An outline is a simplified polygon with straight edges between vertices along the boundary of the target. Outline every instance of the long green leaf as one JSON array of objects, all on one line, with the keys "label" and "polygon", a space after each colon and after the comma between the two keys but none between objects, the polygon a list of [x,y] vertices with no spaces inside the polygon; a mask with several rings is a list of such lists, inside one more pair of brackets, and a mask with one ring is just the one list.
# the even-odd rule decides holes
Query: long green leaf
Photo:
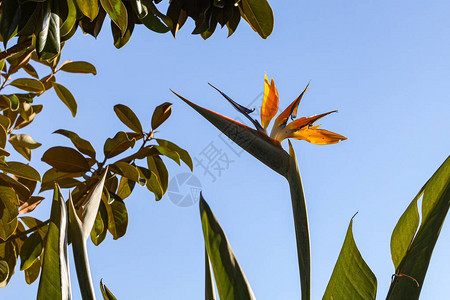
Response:
[{"label": "long green leaf", "polygon": [[323,297],[324,300],[341,299],[364,300],[375,299],[377,286],[377,281],[375,276],[363,259],[357,247],[353,237],[352,229],[353,217],[348,227],[347,233],[342,248]]},{"label": "long green leaf", "polygon": [[103,300],[117,300],[117,299],[107,287],[103,283],[101,279],[100,284],[100,286],[103,298],[105,299]]},{"label": "long green leaf", "polygon": [[310,299],[310,275],[311,271],[310,252],[310,243],[308,219],[306,204],[300,172],[296,156],[293,148],[289,140],[290,165],[287,177],[286,177],[289,183],[291,196],[294,220],[294,225],[296,236],[297,250],[301,287],[302,299]]},{"label": "long green leaf", "polygon": [[282,149],[281,145],[264,134],[235,121],[199,106],[191,102],[185,98],[175,93],[178,97],[189,105],[228,137],[249,153],[281,175],[286,176],[288,172],[290,159],[288,154]]},{"label": "long green leaf", "polygon": [[205,300],[215,300],[216,298],[212,273],[210,261],[208,255],[206,248],[205,249]]},{"label": "long green leaf", "polygon": [[83,210],[82,217],[82,224],[83,234],[85,241],[89,236],[91,231],[96,217],[98,212],[102,194],[103,189],[108,169],[106,168],[103,173],[98,183],[91,189],[86,198],[82,206]]},{"label": "long green leaf", "polygon": [[83,225],[75,210],[72,199],[71,194],[69,197],[69,230],[72,244],[74,259],[80,291],[83,299],[95,300],[95,293],[92,280],[89,264],[86,241],[83,232]]},{"label": "long green leaf", "polygon": [[71,299],[71,292],[68,261],[68,254],[67,227],[68,219],[66,205],[59,186],[55,185],[49,226],[45,240],[44,253],[42,265],[42,269],[37,296],[37,300],[46,300],[50,299],[61,300]]},{"label": "long green leaf", "polygon": [[95,299],[95,294],[89,264],[87,250],[87,240],[90,234],[98,212],[105,180],[107,174],[107,170],[106,168],[99,181],[89,192],[82,206],[83,212],[79,218],[73,204],[71,196],[69,198],[69,228],[71,237],[75,263],[80,290],[83,297],[83,299]]},{"label": "long green leaf", "polygon": [[200,212],[204,238],[205,242],[205,246],[212,265],[220,299],[235,300],[256,299],[247,280],[232,250],[227,238],[218,221],[201,194],[200,199]]},{"label": "long green leaf", "polygon": [[[445,161],[429,180],[414,199],[400,219],[395,228],[391,238],[391,248],[393,260],[396,267],[394,278],[386,299],[418,299],[423,285],[424,280],[432,254],[434,248],[450,206],[450,156]],[[417,207],[417,200],[423,193],[422,206],[422,221],[419,228],[416,233],[417,225],[417,221],[407,222],[412,219],[411,215],[418,214]],[[396,250],[397,245],[402,251]],[[415,236],[410,233],[414,232]]]}]

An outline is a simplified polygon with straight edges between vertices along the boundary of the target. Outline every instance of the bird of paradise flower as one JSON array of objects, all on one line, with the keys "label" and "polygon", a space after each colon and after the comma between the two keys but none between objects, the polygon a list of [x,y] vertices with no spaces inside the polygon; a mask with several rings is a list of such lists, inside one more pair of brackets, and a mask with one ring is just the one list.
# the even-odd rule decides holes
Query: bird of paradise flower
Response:
[{"label": "bird of paradise flower", "polygon": [[[278,111],[279,107],[279,95],[272,77],[270,84],[266,74],[265,77],[264,94],[261,109],[261,124],[249,115],[254,111],[239,104],[211,84],[210,85],[225,97],[235,108],[252,122],[257,130],[267,135],[274,140],[280,142],[287,138],[291,138],[299,140],[304,140],[313,144],[321,145],[334,144],[347,138],[339,134],[323,129],[319,129],[320,125],[312,125],[318,120],[332,113],[338,112],[336,110],[308,117],[303,117],[296,119],[299,105],[304,95],[309,88],[309,83],[299,96],[275,119],[270,135],[267,134],[267,130],[270,123]],[[289,117],[293,121],[288,123]]]},{"label": "bird of paradise flower", "polygon": [[[298,262],[299,266],[302,300],[310,300],[310,244],[308,218],[302,182],[297,160],[293,147],[289,140],[289,154],[281,146],[281,141],[291,138],[301,140],[320,145],[334,144],[347,138],[336,133],[319,128],[320,125],[313,125],[317,120],[337,111],[332,111],[309,117],[303,117],[296,119],[299,104],[309,86],[309,83],[301,94],[275,119],[270,135],[267,134],[268,126],[277,113],[279,105],[279,96],[273,78],[270,83],[266,74],[264,88],[264,95],[261,110],[261,124],[250,115],[254,110],[249,109],[239,104],[215,87],[210,85],[219,92],[241,113],[252,122],[256,129],[249,128],[245,125],[197,105],[172,91],[176,95],[236,143],[253,156],[287,179],[289,184],[292,204],[296,237]],[[288,123],[289,117],[293,121]]]}]

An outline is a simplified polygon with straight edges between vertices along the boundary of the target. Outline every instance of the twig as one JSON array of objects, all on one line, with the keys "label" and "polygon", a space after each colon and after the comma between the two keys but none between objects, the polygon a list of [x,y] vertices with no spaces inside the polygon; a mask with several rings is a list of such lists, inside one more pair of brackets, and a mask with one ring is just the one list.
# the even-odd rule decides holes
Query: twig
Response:
[{"label": "twig", "polygon": [[32,39],[29,39],[19,43],[12,47],[0,53],[0,61],[6,59],[19,52],[26,49],[32,45]]},{"label": "twig", "polygon": [[50,222],[50,219],[49,219],[44,222],[33,227],[23,232],[21,232],[15,235],[11,236],[7,239],[3,241],[0,241],[0,244],[6,243],[17,238],[27,235],[29,233],[33,232],[46,225]]}]

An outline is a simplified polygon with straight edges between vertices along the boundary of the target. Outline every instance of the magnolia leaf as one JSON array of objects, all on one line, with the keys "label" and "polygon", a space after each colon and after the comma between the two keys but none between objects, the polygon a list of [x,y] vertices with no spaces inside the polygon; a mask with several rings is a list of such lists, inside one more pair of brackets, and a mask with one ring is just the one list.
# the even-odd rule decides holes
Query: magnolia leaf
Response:
[{"label": "magnolia leaf", "polygon": [[82,138],[76,133],[68,130],[60,129],[52,133],[62,134],[61,135],[65,136],[71,140],[74,145],[80,152],[89,156],[95,159],[96,155],[96,154],[95,150],[90,142]]},{"label": "magnolia leaf", "polygon": [[58,170],[64,172],[85,172],[90,170],[89,164],[86,158],[81,154],[77,151],[71,148],[60,146],[49,148],[43,155],[41,160],[47,163]]},{"label": "magnolia leaf", "polygon": [[[8,273],[6,280],[4,280],[0,283],[0,287],[5,287],[8,283],[14,273],[14,269],[16,265],[17,261],[17,254],[18,256],[17,249],[17,245],[14,241],[10,241],[10,242],[0,244],[0,257],[2,257],[1,261],[5,261],[7,263],[9,272]],[[3,271],[1,272],[5,272],[6,267],[2,267]],[[6,276],[4,275],[0,275],[1,276]]]},{"label": "magnolia leaf", "polygon": [[38,32],[36,39],[36,50],[41,60],[50,60],[56,57],[60,53],[61,47],[60,30],[60,26],[61,18],[60,20],[59,1],[45,1],[43,4],[43,19],[42,26]]},{"label": "magnolia leaf", "polygon": [[45,91],[45,88],[43,84],[39,80],[28,78],[20,78],[12,81],[9,85],[13,86],[20,89],[30,92],[41,93]]},{"label": "magnolia leaf", "polygon": [[125,204],[122,199],[121,199],[116,195],[111,195],[111,200],[108,204],[108,200],[103,197],[102,196],[102,200],[106,208],[107,213],[108,217],[108,230],[112,235],[114,240],[115,240],[123,236],[126,232],[128,224],[128,215]]},{"label": "magnolia leaf", "polygon": [[9,0],[5,1],[2,1],[2,16],[0,20],[0,33],[2,37],[4,47],[6,48],[7,42],[17,33],[18,21],[20,17],[20,7],[18,2]]},{"label": "magnolia leaf", "polygon": [[67,0],[67,16],[63,22],[63,23],[60,28],[60,36],[63,37],[71,33],[71,32],[75,26],[77,14],[77,9],[75,4],[75,0]]},{"label": "magnolia leaf", "polygon": [[15,176],[27,179],[34,181],[41,181],[41,177],[38,171],[37,171],[32,167],[30,165],[24,164],[19,162],[9,161],[6,166],[0,166],[0,169],[7,173],[14,174]]},{"label": "magnolia leaf", "polygon": [[34,67],[30,64],[26,64],[28,65],[25,65],[22,69],[31,76],[37,79],[39,79],[39,76],[37,72]]},{"label": "magnolia leaf", "polygon": [[70,91],[67,88],[60,84],[52,81],[52,85],[57,95],[64,104],[68,107],[71,112],[73,117],[75,117],[77,112],[77,103],[74,97]]},{"label": "magnolia leaf", "polygon": [[100,282],[100,286],[103,298],[105,299],[103,300],[117,300],[117,299],[106,286],[106,285],[103,284],[102,279]]},{"label": "magnolia leaf", "polygon": [[164,191],[160,180],[158,180],[157,175],[148,169],[142,167],[138,167],[138,169],[140,173],[140,177],[144,179],[145,179],[145,185],[149,191],[153,192],[155,196],[155,200],[157,201],[161,200],[162,196],[164,195]]},{"label": "magnolia leaf", "polygon": [[43,242],[42,238],[38,232],[34,232],[26,239],[21,248],[20,253],[21,262],[20,267],[20,271],[25,270],[31,267],[32,265],[41,254],[43,249]]},{"label": "magnolia leaf", "polygon": [[148,156],[147,159],[147,164],[148,168],[152,173],[156,175],[156,177],[159,182],[162,189],[163,194],[167,191],[168,185],[169,174],[167,169],[164,163],[160,157],[158,156]]},{"label": "magnolia leaf", "polygon": [[132,110],[127,106],[122,104],[119,104],[114,106],[114,110],[118,118],[128,127],[135,132],[139,133],[143,133],[142,125],[141,124],[138,118]]},{"label": "magnolia leaf", "polygon": [[25,147],[29,149],[35,149],[41,146],[42,144],[35,141],[34,141],[32,137],[26,134],[20,134],[16,135],[11,135],[9,139],[9,142],[15,147]]},{"label": "magnolia leaf", "polygon": [[107,234],[108,228],[107,229],[108,223],[108,216],[105,205],[104,205],[103,201],[101,201],[99,206],[99,210],[96,217],[94,224],[94,225],[90,234],[92,242],[97,246],[104,240]]},{"label": "magnolia leaf", "polygon": [[100,0],[102,6],[111,19],[117,26],[120,30],[122,34],[122,36],[124,35],[127,28],[128,20],[128,15],[127,10],[125,6],[121,0]]},{"label": "magnolia leaf", "polygon": [[84,15],[90,19],[91,21],[95,19],[99,12],[99,7],[98,0],[75,0],[76,4],[79,9],[83,14]]},{"label": "magnolia leaf", "polygon": [[140,19],[141,22],[149,29],[155,32],[160,33],[165,33],[169,31],[170,29],[158,16],[151,12],[148,12],[145,17],[141,18]]},{"label": "magnolia leaf", "polygon": [[226,236],[217,219],[206,202],[200,194],[200,213],[206,250],[211,262],[220,299],[256,299],[246,278],[233,252]]},{"label": "magnolia leaf", "polygon": [[37,279],[40,273],[41,267],[41,262],[39,258],[34,261],[34,262],[29,268],[24,271],[25,279],[26,283],[30,285]]},{"label": "magnolia leaf", "polygon": [[347,233],[340,253],[329,282],[326,289],[323,299],[359,299],[363,300],[376,298],[377,281],[375,276],[363,259],[357,247],[353,237],[352,229],[353,217],[348,227]]},{"label": "magnolia leaf", "polygon": [[42,270],[38,289],[37,300],[44,300],[53,299],[64,300],[71,299],[71,292],[68,259],[67,225],[68,219],[66,205],[59,187],[55,185],[48,231],[45,240],[44,253],[42,263]]},{"label": "magnolia leaf", "polygon": [[[3,108],[10,108],[14,111],[11,106],[12,106],[11,101],[9,97],[5,95],[0,95],[0,107]],[[15,109],[16,111],[18,107],[18,104],[17,104]],[[6,118],[8,117],[1,115]]]},{"label": "magnolia leaf", "polygon": [[7,262],[3,260],[0,260],[0,288],[5,287],[7,283],[7,280],[9,276],[9,267]]},{"label": "magnolia leaf", "polygon": [[171,107],[172,103],[170,103],[166,102],[156,107],[153,113],[152,118],[151,124],[153,131],[157,128],[168,119],[171,114]]},{"label": "magnolia leaf", "polygon": [[272,33],[274,25],[274,18],[272,10],[269,4],[266,0],[243,0],[239,2],[239,7],[244,18],[251,27],[255,31],[264,39],[265,39]]},{"label": "magnolia leaf", "polygon": [[54,168],[52,168],[45,172],[42,178],[42,182],[40,192],[51,189],[55,181],[62,188],[69,188],[77,185],[80,182],[74,178],[83,176],[84,172],[62,172]]},{"label": "magnolia leaf", "polygon": [[[391,239],[391,251],[394,264],[396,268],[388,294],[386,299],[418,299],[422,288],[424,279],[431,259],[431,256],[450,206],[450,156],[447,159],[426,183],[401,217],[394,230]],[[423,194],[421,223],[418,229],[417,211],[417,201]]]},{"label": "magnolia leaf", "polygon": [[178,152],[172,150],[165,146],[153,146],[160,154],[165,156],[171,159],[177,163],[179,165],[181,165],[180,156]]},{"label": "magnolia leaf", "polygon": [[15,94],[11,95],[7,96],[9,97],[3,96],[9,99],[10,107],[11,111],[17,111],[19,109],[20,105],[20,101],[18,97]]},{"label": "magnolia leaf", "polygon": [[136,167],[125,162],[120,161],[110,165],[111,171],[122,176],[134,181],[137,182],[139,181],[139,173]]},{"label": "magnolia leaf", "polygon": [[31,149],[27,147],[25,147],[17,146],[13,145],[13,148],[26,159],[29,161],[31,160]]},{"label": "magnolia leaf", "polygon": [[14,193],[14,197],[9,197],[10,202],[17,204],[17,206],[19,205],[19,201],[15,202],[11,199],[16,197],[17,195],[19,199],[23,201],[27,201],[30,197],[31,196],[31,192],[28,188],[27,186],[3,173],[0,173],[0,185],[6,187],[10,187],[14,189],[12,192]]},{"label": "magnolia leaf", "polygon": [[1,148],[0,149],[0,157],[9,156],[10,156],[10,153],[7,151]]},{"label": "magnolia leaf", "polygon": [[177,153],[181,160],[189,167],[192,172],[193,170],[193,164],[192,159],[187,151],[183,149],[175,144],[169,141],[160,139],[156,139],[157,143],[161,146],[163,146]]},{"label": "magnolia leaf", "polygon": [[120,180],[117,190],[117,195],[123,200],[130,196],[134,188],[136,182],[128,179],[129,178],[123,177]]},{"label": "magnolia leaf", "polygon": [[106,158],[110,158],[115,156],[125,151],[134,146],[136,140],[134,139],[129,139],[128,135],[124,132],[120,130],[113,138],[109,138],[105,141],[104,148],[104,153]]},{"label": "magnolia leaf", "polygon": [[100,32],[103,25],[104,20],[106,16],[106,13],[104,9],[100,6],[99,12],[98,13],[94,20],[91,21],[89,18],[85,17],[81,18],[81,20],[79,23],[79,25],[85,34],[91,34],[93,37],[97,37]]},{"label": "magnolia leaf", "polygon": [[114,42],[114,46],[118,49],[122,48],[123,46],[127,44],[131,37],[135,24],[132,18],[129,18],[128,23],[126,30],[124,34],[122,34],[121,30],[116,26],[114,22],[111,21],[111,29],[113,37]]},{"label": "magnolia leaf", "polygon": [[17,206],[9,199],[15,197],[16,200],[17,197],[12,189],[8,187],[4,186],[0,186],[0,213],[1,211],[0,218],[0,239],[4,241],[10,237],[15,231],[18,225],[17,217],[18,213]]},{"label": "magnolia leaf", "polygon": [[71,61],[69,60],[65,62],[59,67],[59,70],[71,73],[77,73],[90,74],[97,75],[97,71],[94,65],[88,62],[82,61]]}]

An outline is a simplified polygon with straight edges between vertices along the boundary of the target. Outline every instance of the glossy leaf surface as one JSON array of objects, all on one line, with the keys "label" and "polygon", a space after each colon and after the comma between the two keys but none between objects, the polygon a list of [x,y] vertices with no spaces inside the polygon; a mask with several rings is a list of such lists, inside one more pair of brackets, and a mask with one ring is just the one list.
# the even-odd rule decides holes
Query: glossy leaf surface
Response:
[{"label": "glossy leaf surface", "polygon": [[71,298],[71,292],[68,261],[68,244],[67,240],[68,220],[66,205],[60,189],[56,184],[54,191],[49,225],[47,234],[45,240],[44,253],[42,265],[42,270],[38,289],[37,300],[44,300],[53,299],[58,300],[66,300]]},{"label": "glossy leaf surface", "polygon": [[[424,186],[401,217],[395,228],[391,238],[391,251],[394,264],[396,266],[395,275],[388,294],[387,299],[419,299],[420,294],[431,257],[442,227],[450,206],[450,156],[445,161]],[[417,200],[423,194],[422,205],[422,220],[418,229],[417,214]]]},{"label": "glossy leaf surface", "polygon": [[45,153],[44,153],[41,160],[47,163],[58,170],[64,172],[84,172],[89,171],[90,167],[88,162],[85,157],[77,151],[71,148],[60,146],[49,148]]},{"label": "glossy leaf surface", "polygon": [[75,117],[77,112],[77,103],[74,97],[70,91],[64,86],[58,83],[54,82],[52,84],[55,91],[57,95],[64,104],[68,107],[71,112],[73,117]]},{"label": "glossy leaf surface", "polygon": [[363,259],[357,247],[353,237],[352,229],[353,219],[350,222],[342,248],[323,297],[324,300],[335,299],[361,299],[361,300],[376,299],[377,281],[375,276]]},{"label": "glossy leaf surface", "polygon": [[253,292],[233,252],[226,236],[217,219],[206,202],[201,195],[200,200],[200,212],[204,238],[208,256],[210,258],[220,299],[234,299],[238,300],[243,299],[255,299]]}]

